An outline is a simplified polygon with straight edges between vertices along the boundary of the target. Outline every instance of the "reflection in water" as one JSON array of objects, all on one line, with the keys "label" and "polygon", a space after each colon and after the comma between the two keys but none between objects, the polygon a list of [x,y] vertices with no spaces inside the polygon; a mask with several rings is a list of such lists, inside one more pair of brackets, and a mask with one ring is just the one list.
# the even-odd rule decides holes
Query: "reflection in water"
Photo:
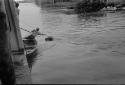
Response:
[{"label": "reflection in water", "polygon": [[92,15],[92,13],[87,15],[83,15],[82,13],[82,15],[78,15],[78,20],[80,24],[80,25],[84,25],[84,27],[88,26],[91,27],[92,25],[95,26],[99,26],[101,23],[104,17],[105,18],[106,17],[106,13],[104,12],[96,12],[98,13],[93,13]]},{"label": "reflection in water", "polygon": [[30,69],[32,69],[32,67],[36,61],[37,59],[38,54],[38,50],[36,49],[35,51],[31,53],[26,55],[28,63]]},{"label": "reflection in water", "polygon": [[78,18],[85,19],[83,18],[88,19],[90,19],[92,17],[98,17],[96,18],[101,17],[105,17],[106,15],[106,13],[101,11],[100,12],[96,12],[85,14],[78,14]]},{"label": "reflection in water", "polygon": [[[125,78],[124,74],[125,70],[124,66],[125,62],[125,56],[124,58],[125,48],[125,24],[124,26],[125,20],[125,13],[121,11],[122,12],[109,13],[107,12],[103,14],[104,13],[99,13],[87,15],[86,16],[73,14],[74,15],[68,15],[64,13],[57,13],[57,9],[55,13],[55,9],[51,10],[46,9],[42,10],[39,4],[39,7],[32,3],[28,4],[24,3],[20,5],[20,7],[22,12],[20,14],[20,18],[23,23],[23,21],[29,23],[29,25],[38,26],[41,28],[42,33],[44,33],[50,36],[54,36],[54,41],[50,42],[45,42],[39,38],[38,43],[38,49],[39,53],[37,53],[43,56],[37,57],[38,56],[32,57],[27,57],[32,61],[28,61],[30,65],[31,68],[35,61],[36,63],[35,64],[32,69],[33,81],[35,83],[39,83],[37,84],[44,83],[48,84],[63,83],[61,84],[70,83],[78,84],[85,83],[97,83],[101,84],[108,83],[125,83],[124,78]],[[24,24],[20,25],[25,27]],[[32,28],[27,27],[27,28],[32,29]],[[38,58],[37,63],[36,61]],[[23,31],[22,34],[24,33]],[[41,38],[43,37],[38,37]]]}]

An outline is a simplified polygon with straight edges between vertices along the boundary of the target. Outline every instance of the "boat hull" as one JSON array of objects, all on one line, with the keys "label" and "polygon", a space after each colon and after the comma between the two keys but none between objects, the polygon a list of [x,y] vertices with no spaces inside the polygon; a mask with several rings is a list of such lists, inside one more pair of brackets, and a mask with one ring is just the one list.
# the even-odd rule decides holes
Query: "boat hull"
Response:
[{"label": "boat hull", "polygon": [[26,55],[28,55],[32,53],[37,50],[37,42],[35,38],[31,38],[25,37],[23,40],[25,49],[26,51]]}]

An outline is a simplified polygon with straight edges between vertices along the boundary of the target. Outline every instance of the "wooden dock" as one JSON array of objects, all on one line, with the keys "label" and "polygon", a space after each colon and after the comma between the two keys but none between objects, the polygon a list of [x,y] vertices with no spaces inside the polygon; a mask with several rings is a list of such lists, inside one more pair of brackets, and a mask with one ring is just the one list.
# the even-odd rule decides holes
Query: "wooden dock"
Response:
[{"label": "wooden dock", "polygon": [[[4,22],[6,26],[4,28],[4,26],[0,29],[3,29],[3,33],[5,33],[2,35],[0,35],[0,39],[1,38],[4,40],[0,41],[1,47],[2,45],[3,44],[4,45],[4,49],[7,49],[5,50],[0,50],[3,51],[3,52],[6,51],[5,53],[7,53],[6,57],[1,54],[3,53],[0,53],[0,58],[5,60],[1,62],[5,63],[6,67],[3,66],[5,65],[1,65],[2,72],[4,73],[4,74],[1,74],[4,79],[2,80],[4,80],[4,84],[12,84],[10,83],[14,84],[14,79],[15,81],[16,84],[32,84],[31,74],[28,64],[25,51],[24,46],[21,35],[20,29],[18,29],[19,27],[19,17],[16,12],[17,12],[16,9],[14,0],[0,0],[0,11],[5,14],[6,18],[2,21],[1,19],[1,22],[5,21]],[[4,72],[3,68],[7,69],[4,71],[6,72]],[[4,77],[4,75],[5,73],[6,77]],[[3,35],[4,35],[6,36],[4,37]],[[13,70],[13,72],[10,71]],[[2,25],[1,23],[0,25]],[[5,43],[1,43],[3,42]],[[9,71],[8,69],[9,67]],[[13,79],[11,79],[12,77]],[[8,59],[5,59],[6,58]]]}]

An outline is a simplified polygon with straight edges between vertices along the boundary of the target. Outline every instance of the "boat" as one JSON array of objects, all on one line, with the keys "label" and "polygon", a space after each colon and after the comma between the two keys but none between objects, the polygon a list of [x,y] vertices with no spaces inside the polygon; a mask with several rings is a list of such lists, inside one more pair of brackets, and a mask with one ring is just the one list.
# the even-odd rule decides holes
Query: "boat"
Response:
[{"label": "boat", "polygon": [[37,46],[37,42],[35,38],[36,37],[31,36],[33,35],[31,33],[30,35],[23,38],[24,46],[26,52],[26,56],[29,67],[30,71],[32,70],[32,67],[35,62],[36,59],[38,54]]},{"label": "boat", "polygon": [[33,38],[31,33],[30,35],[27,36],[23,38],[24,46],[24,47],[26,51],[26,56],[29,56],[30,55],[37,50],[37,42],[34,36]]}]

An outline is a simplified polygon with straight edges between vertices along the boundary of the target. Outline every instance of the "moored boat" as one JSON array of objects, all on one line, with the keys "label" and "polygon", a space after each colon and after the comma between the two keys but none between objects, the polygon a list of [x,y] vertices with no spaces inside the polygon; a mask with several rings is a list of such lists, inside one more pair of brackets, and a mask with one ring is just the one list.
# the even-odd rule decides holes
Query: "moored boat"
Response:
[{"label": "moored boat", "polygon": [[[24,46],[26,51],[26,55],[30,55],[31,54],[37,50],[37,43],[36,39],[35,39],[37,35],[43,35],[43,34],[39,32],[39,28],[37,28],[35,29],[30,32],[31,34],[23,38]],[[28,30],[28,32],[29,32],[29,31]]]},{"label": "moored boat", "polygon": [[26,37],[25,36],[23,40],[25,49],[26,51],[26,55],[29,55],[37,50],[37,42],[34,36],[34,38],[31,38],[32,35],[30,35]]}]

